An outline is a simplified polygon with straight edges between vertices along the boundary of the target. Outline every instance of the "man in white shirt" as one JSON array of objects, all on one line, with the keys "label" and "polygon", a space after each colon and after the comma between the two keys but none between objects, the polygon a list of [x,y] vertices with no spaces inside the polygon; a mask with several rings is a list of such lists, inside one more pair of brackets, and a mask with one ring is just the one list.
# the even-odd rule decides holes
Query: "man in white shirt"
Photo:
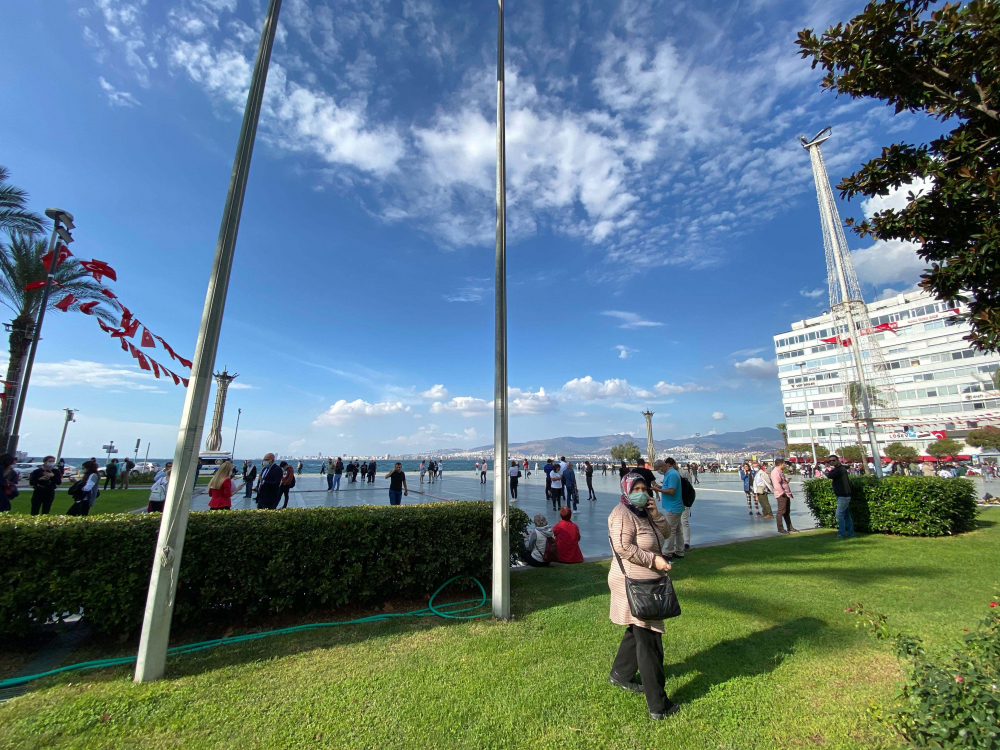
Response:
[{"label": "man in white shirt", "polygon": [[484,459],[480,465],[479,470],[480,468],[481,484],[486,484],[487,466],[487,461]]},{"label": "man in white shirt", "polygon": [[553,467],[549,474],[550,486],[550,495],[553,511],[558,511],[561,506],[561,502],[563,497],[563,468],[561,464],[557,463]]}]

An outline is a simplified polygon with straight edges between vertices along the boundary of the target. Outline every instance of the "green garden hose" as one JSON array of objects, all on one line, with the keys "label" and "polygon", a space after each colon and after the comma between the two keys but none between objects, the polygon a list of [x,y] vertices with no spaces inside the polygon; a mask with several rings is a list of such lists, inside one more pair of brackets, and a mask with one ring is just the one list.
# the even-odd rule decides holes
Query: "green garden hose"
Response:
[{"label": "green garden hose", "polygon": [[[461,614],[483,607],[490,601],[482,584],[477,578],[471,578],[480,589],[481,597],[476,604],[458,609],[445,609],[478,601],[471,599],[435,606],[434,599],[445,587],[464,576],[456,576],[443,583],[430,597],[427,607],[402,613],[384,613],[346,621],[306,624],[273,630],[170,647],[167,652],[170,657],[271,636],[342,625],[375,623],[395,618],[437,616],[448,619],[468,620],[490,616],[489,612],[474,614]],[[68,665],[37,674],[0,680],[0,689],[18,686],[45,677],[65,672],[120,666],[135,663],[136,657],[130,656],[90,661]]]}]

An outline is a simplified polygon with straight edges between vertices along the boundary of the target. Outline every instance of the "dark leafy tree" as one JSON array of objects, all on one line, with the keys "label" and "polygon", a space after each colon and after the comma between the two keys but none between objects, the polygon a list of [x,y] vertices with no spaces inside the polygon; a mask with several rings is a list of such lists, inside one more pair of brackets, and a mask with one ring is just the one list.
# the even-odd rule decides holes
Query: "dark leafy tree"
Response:
[{"label": "dark leafy tree", "polygon": [[971,431],[966,437],[965,441],[969,446],[1000,450],[1000,428],[991,426],[988,426]]},{"label": "dark leafy tree", "polygon": [[611,448],[611,456],[614,461],[619,461],[623,459],[628,463],[635,463],[641,455],[640,449],[635,445],[633,441],[628,441],[623,444],[619,444]]},{"label": "dark leafy tree", "polygon": [[911,189],[907,206],[900,210],[884,210],[862,223],[848,222],[862,236],[916,242],[919,256],[929,263],[920,284],[941,299],[968,302],[972,332],[968,338],[978,348],[996,351],[1000,346],[1000,3],[986,0],[944,5],[931,12],[932,0],[884,0],[869,3],[860,15],[817,36],[811,29],[799,33],[800,54],[825,71],[822,87],[856,98],[881,99],[898,112],[921,112],[953,128],[927,144],[894,143],[837,185],[843,197],[886,195],[893,189],[929,180],[932,186],[918,196]]},{"label": "dark leafy tree", "polygon": [[962,451],[962,444],[956,440],[949,438],[943,438],[930,443],[927,448],[927,453],[935,458],[939,458],[959,455]]},{"label": "dark leafy tree", "polygon": [[914,447],[897,442],[892,442],[886,446],[884,453],[887,458],[898,461],[900,460],[913,459],[917,457],[918,453]]},{"label": "dark leafy tree", "polygon": [[[787,447],[790,452],[811,458],[812,454],[812,446],[804,443],[802,444],[789,444]],[[821,460],[824,459],[830,455],[830,451],[824,446],[815,443],[816,457]]]}]

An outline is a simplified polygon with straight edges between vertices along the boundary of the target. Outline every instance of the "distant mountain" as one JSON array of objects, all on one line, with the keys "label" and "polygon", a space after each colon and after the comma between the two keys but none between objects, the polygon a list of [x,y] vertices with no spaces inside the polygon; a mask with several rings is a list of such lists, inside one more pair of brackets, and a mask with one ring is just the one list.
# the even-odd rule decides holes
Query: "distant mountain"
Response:
[{"label": "distant mountain", "polygon": [[[775,428],[761,427],[746,431],[653,440],[657,452],[681,449],[704,452],[723,451],[768,451],[783,447],[781,432]],[[593,437],[561,437],[509,444],[511,452],[532,455],[590,455],[608,452],[612,446],[631,440],[645,453],[646,447],[645,435],[618,434]],[[456,452],[486,453],[493,450],[491,445]]]}]

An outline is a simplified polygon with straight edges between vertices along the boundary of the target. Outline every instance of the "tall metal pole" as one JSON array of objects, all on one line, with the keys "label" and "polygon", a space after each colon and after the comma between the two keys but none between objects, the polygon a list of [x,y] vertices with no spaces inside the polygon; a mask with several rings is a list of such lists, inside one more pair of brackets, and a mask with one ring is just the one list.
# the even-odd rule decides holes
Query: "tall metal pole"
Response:
[{"label": "tall metal pole", "polygon": [[74,421],[75,410],[68,408],[63,409],[66,413],[60,441],[56,456],[56,464],[60,460],[63,448],[69,422]]},{"label": "tall metal pole", "polygon": [[651,465],[655,460],[653,434],[651,420],[654,413],[647,409],[647,410],[642,413],[646,419],[647,433],[647,447],[648,459]]},{"label": "tall metal pole", "polygon": [[800,375],[802,379],[803,391],[803,395],[810,439],[810,444],[814,465],[818,464],[813,430],[811,422],[811,417],[807,391],[807,387],[804,370],[805,366],[804,361],[796,364],[800,369]]},{"label": "tall metal pole", "polygon": [[53,229],[48,249],[52,253],[48,272],[46,278],[40,307],[34,327],[31,344],[27,358],[23,368],[23,373],[18,386],[16,408],[5,452],[15,456],[19,439],[19,428],[26,400],[27,390],[37,349],[48,300],[52,287],[55,270],[58,264],[58,253],[54,252],[56,236],[60,223],[59,217],[53,219]]},{"label": "tall metal pole", "polygon": [[508,499],[508,424],[506,302],[506,222],[504,72],[504,17],[503,0],[498,0],[497,61],[497,128],[495,300],[495,377],[494,400],[494,504],[492,580],[492,610],[495,617],[508,621],[511,615],[509,574]]},{"label": "tall metal pole", "polygon": [[134,679],[138,682],[152,681],[163,677],[173,608],[191,498],[197,471],[197,458],[213,376],[213,371],[249,170],[271,53],[282,0],[270,0],[264,23],[240,133],[191,370],[167,494],[154,556]]},{"label": "tall metal pole", "polygon": [[232,449],[231,454],[231,458],[235,459],[235,450],[236,442],[238,435],[238,431],[241,413],[241,409],[238,409],[238,417],[235,430],[234,436],[234,440]]}]

